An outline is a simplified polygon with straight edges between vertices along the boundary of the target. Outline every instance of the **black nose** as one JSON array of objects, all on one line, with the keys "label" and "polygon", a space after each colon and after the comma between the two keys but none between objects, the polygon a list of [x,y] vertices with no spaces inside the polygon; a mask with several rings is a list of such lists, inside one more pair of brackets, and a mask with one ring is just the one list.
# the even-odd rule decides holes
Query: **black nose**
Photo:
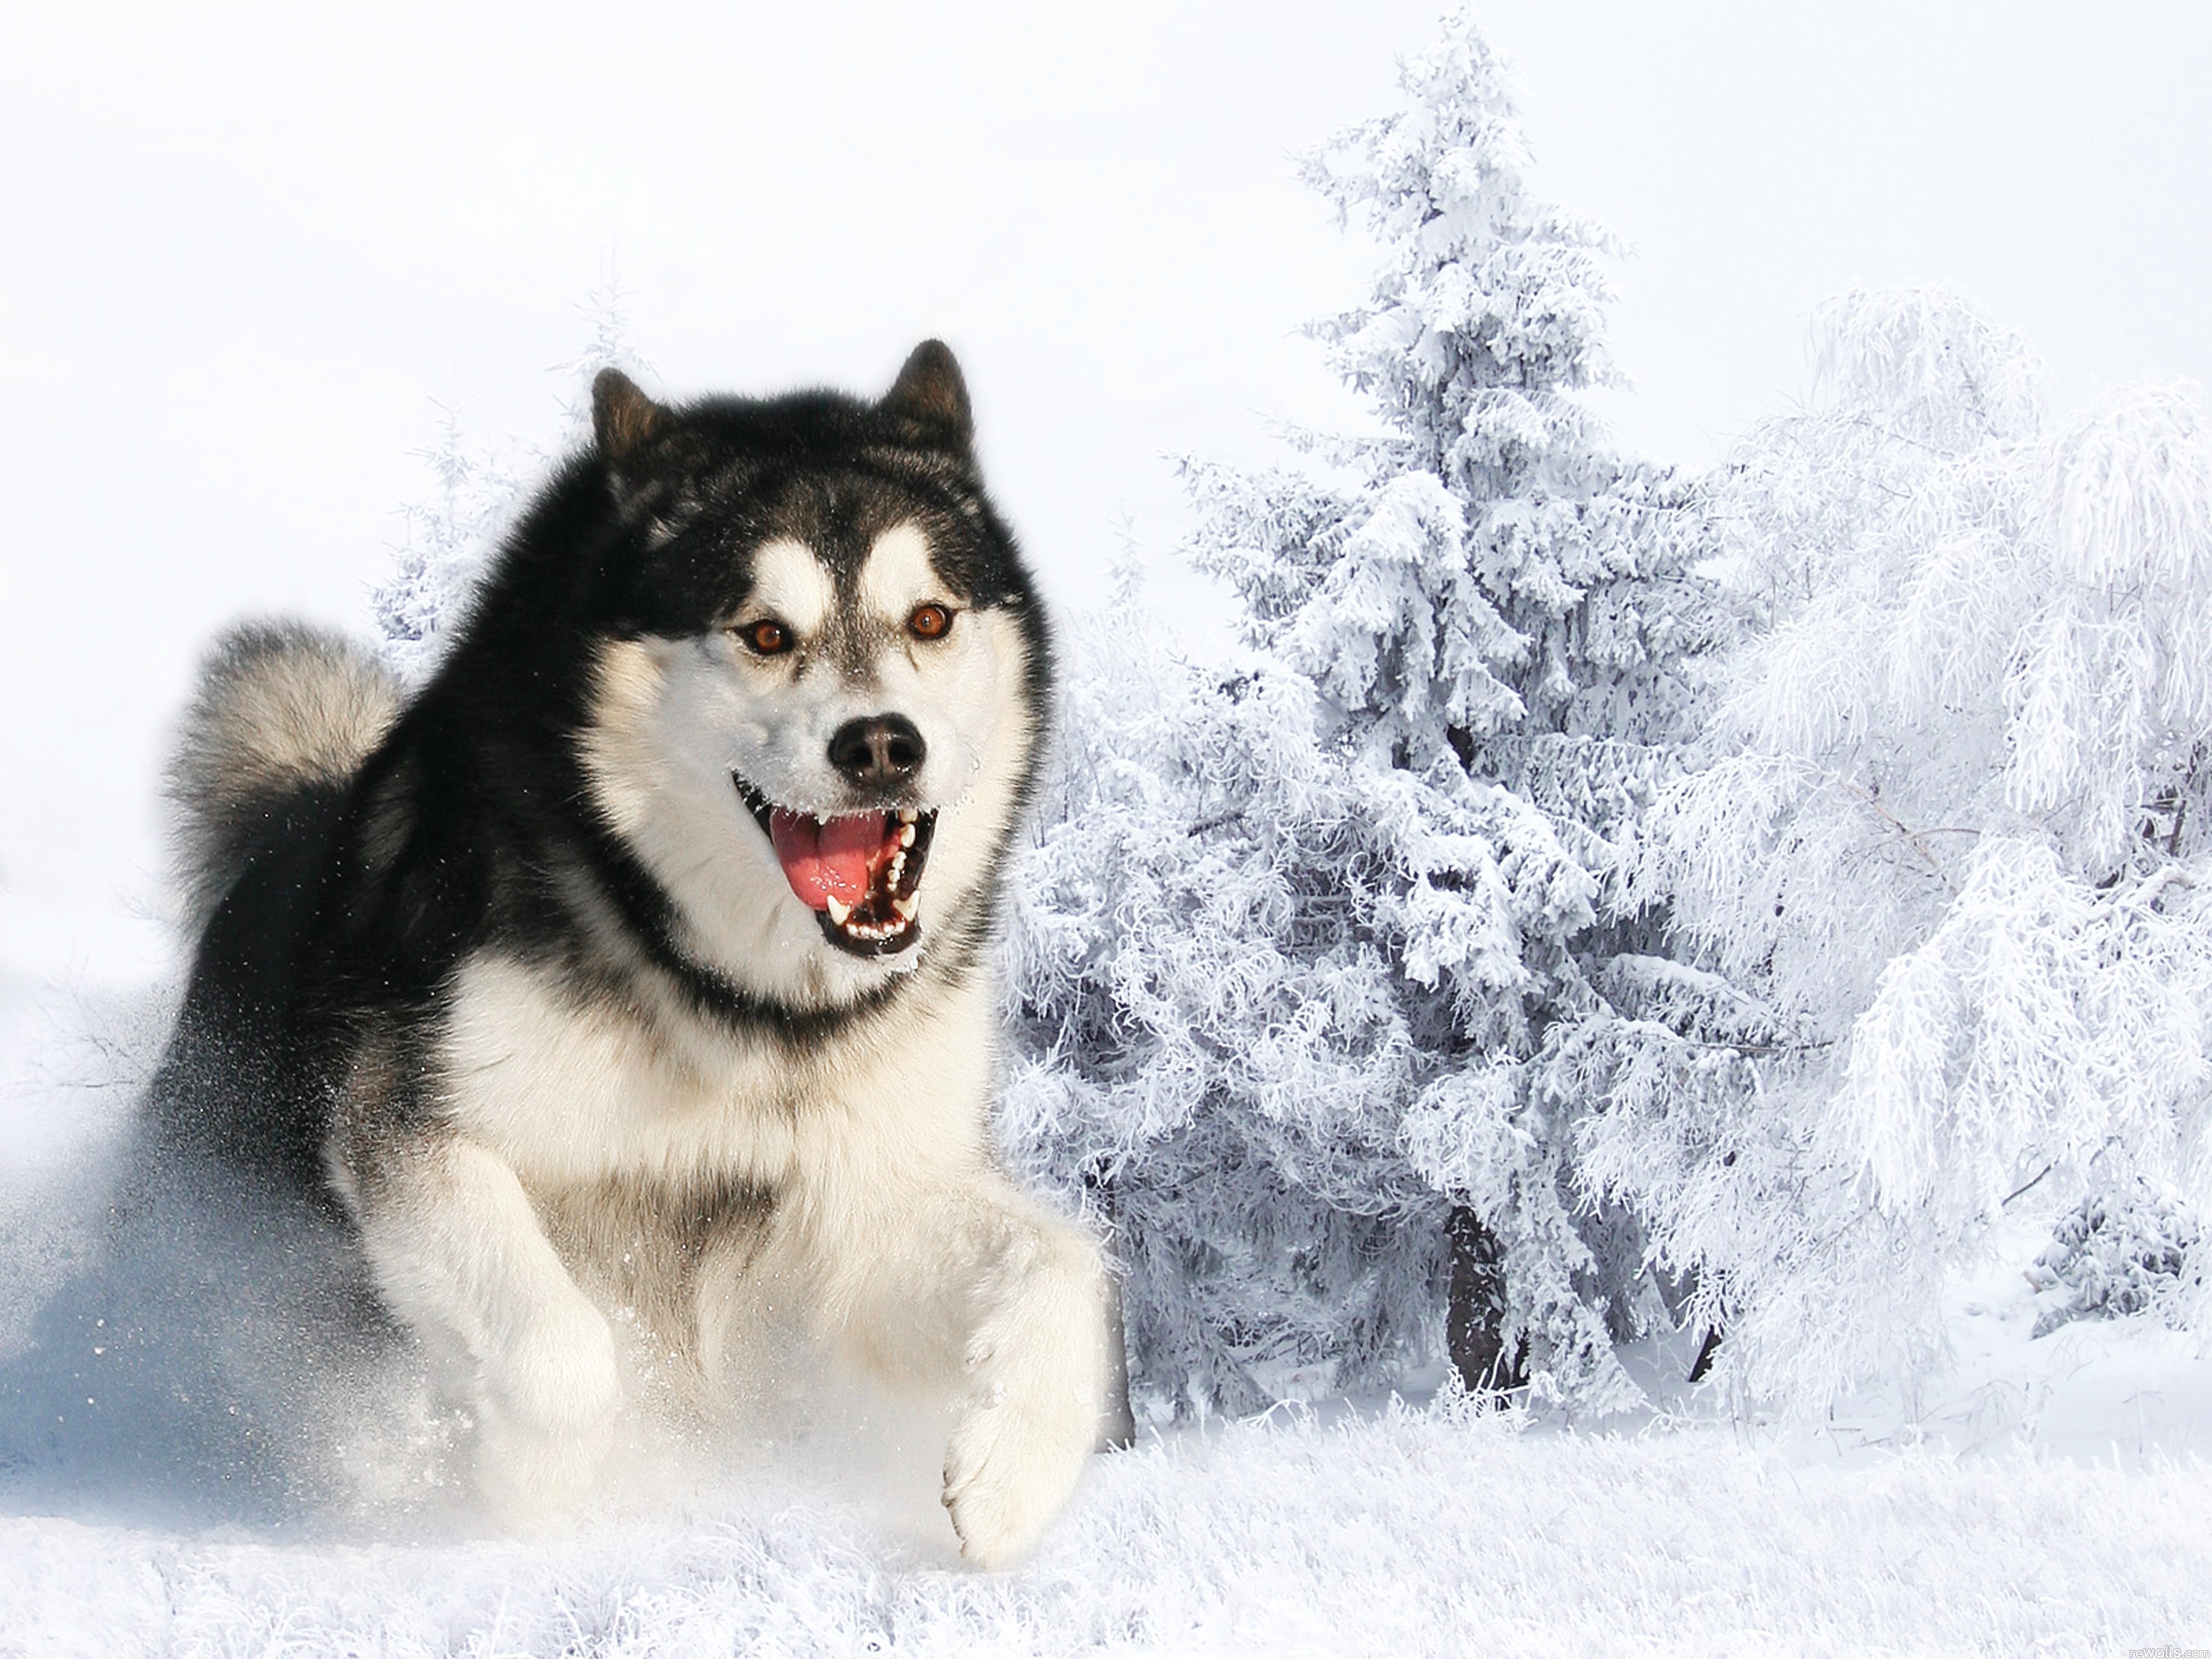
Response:
[{"label": "black nose", "polygon": [[919,729],[904,715],[891,714],[851,720],[840,726],[829,741],[828,757],[832,767],[856,786],[879,786],[905,781],[919,770],[926,757],[926,744]]}]

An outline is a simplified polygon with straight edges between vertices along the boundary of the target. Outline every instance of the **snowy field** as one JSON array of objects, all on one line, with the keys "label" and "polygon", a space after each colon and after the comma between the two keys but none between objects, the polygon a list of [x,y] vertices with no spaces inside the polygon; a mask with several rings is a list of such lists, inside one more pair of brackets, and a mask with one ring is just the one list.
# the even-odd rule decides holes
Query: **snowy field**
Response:
[{"label": "snowy field", "polygon": [[928,1547],[867,1525],[821,1493],[760,1492],[665,1517],[597,1526],[556,1545],[451,1540],[287,1546],[19,1516],[0,1522],[0,1647],[25,1654],[667,1655],[1427,1654],[2112,1654],[2142,1646],[2212,1644],[2212,1484],[2202,1462],[2127,1474],[2100,1465],[1894,1451],[1848,1469],[1701,1429],[1620,1438],[1528,1432],[1404,1413],[1328,1426],[1275,1420],[1162,1440],[1100,1462],[1067,1516],[1028,1567],[994,1577],[960,1571]]},{"label": "snowy field", "polygon": [[[775,1448],[635,1445],[598,1511],[567,1536],[528,1541],[492,1537],[462,1511],[291,1516],[270,1524],[133,1524],[145,1495],[112,1476],[88,1486],[15,1468],[0,1486],[0,1652],[11,1655],[1360,1654],[2117,1654],[2148,1646],[2212,1644],[2212,1376],[2189,1340],[2143,1322],[2082,1322],[2031,1342],[2033,1299],[2012,1261],[1954,1286],[1949,1320],[1960,1366],[1907,1430],[1894,1402],[1867,1401],[1819,1434],[1730,1425],[1715,1401],[1667,1382],[1685,1369],[1680,1348],[1632,1353],[1632,1369],[1667,1411],[1596,1430],[1455,1410],[1449,1401],[1340,1402],[1145,1435],[1135,1449],[1097,1458],[1072,1509],[1028,1565],[994,1576],[961,1568],[937,1504],[927,1417],[851,1401]],[[13,1273],[0,1310],[0,1360],[18,1356],[33,1304],[90,1246],[80,1176],[118,1130],[160,1027],[160,996],[100,997],[15,981],[0,1000],[0,1114],[9,1148],[0,1207]],[[2042,1242],[2025,1232],[2004,1243],[2021,1260]],[[20,1413],[0,1437],[21,1444]]]}]

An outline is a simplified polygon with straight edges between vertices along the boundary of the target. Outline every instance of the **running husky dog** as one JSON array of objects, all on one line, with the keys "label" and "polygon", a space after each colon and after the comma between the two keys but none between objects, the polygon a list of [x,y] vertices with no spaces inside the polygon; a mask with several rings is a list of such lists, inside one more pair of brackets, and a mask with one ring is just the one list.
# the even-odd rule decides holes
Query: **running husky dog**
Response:
[{"label": "running husky dog", "polygon": [[747,1344],[777,1320],[799,1319],[889,1374],[943,1376],[962,1401],[945,1459],[943,1499],[969,1559],[999,1565],[1024,1552],[1067,1498],[1101,1426],[1109,1290],[1094,1243],[1023,1196],[994,1165],[986,1121],[997,1049],[988,953],[1009,846],[1037,769],[1052,653],[1031,580],[979,482],[966,390],[950,352],[927,342],[876,404],[824,392],[662,407],[612,369],[593,386],[595,443],[562,468],[504,545],[434,678],[410,701],[367,655],[296,626],[241,628],[215,649],[170,777],[199,950],[178,1031],[151,1099],[156,1145],[282,1177],[327,1206],[350,1234],[385,1309],[471,1380],[479,1486],[520,1519],[569,1505],[595,1476],[625,1384],[608,1311],[620,1309],[710,1391],[743,1372]]}]

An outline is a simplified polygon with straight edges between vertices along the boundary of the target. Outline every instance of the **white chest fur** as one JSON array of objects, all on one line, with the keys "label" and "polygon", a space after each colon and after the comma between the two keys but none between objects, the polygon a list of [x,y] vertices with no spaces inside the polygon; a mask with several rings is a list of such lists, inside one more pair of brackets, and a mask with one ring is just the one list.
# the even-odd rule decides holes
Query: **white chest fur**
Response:
[{"label": "white chest fur", "polygon": [[988,985],[908,985],[895,1006],[846,1034],[804,1049],[766,1036],[739,1036],[673,1009],[648,1016],[623,1003],[578,993],[555,974],[489,952],[471,960],[459,974],[441,1062],[451,1127],[507,1162],[527,1188],[555,1188],[624,1180],[686,1185],[738,1181],[772,1189],[885,1173],[972,1165],[987,1155],[986,1112],[996,1050]]}]

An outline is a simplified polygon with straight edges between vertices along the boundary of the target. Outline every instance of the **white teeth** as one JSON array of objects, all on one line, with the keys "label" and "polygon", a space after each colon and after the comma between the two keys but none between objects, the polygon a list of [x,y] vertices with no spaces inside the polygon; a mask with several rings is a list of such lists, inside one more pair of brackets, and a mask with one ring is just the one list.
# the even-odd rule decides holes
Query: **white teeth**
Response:
[{"label": "white teeth", "polygon": [[909,848],[914,845],[916,839],[916,830],[912,823],[903,823],[899,834],[899,842],[902,848]]},{"label": "white teeth", "polygon": [[899,810],[898,817],[901,823],[906,825],[912,825],[917,821],[918,814],[917,810],[910,807],[905,807]]},{"label": "white teeth", "polygon": [[903,851],[894,855],[888,868],[890,884],[895,889],[902,877],[905,859]]},{"label": "white teeth", "polygon": [[910,896],[904,898],[892,898],[892,907],[903,921],[911,922],[918,911],[918,896]]},{"label": "white teeth", "polygon": [[832,896],[827,898],[827,908],[833,923],[841,927],[844,925],[850,913],[849,908]]}]

